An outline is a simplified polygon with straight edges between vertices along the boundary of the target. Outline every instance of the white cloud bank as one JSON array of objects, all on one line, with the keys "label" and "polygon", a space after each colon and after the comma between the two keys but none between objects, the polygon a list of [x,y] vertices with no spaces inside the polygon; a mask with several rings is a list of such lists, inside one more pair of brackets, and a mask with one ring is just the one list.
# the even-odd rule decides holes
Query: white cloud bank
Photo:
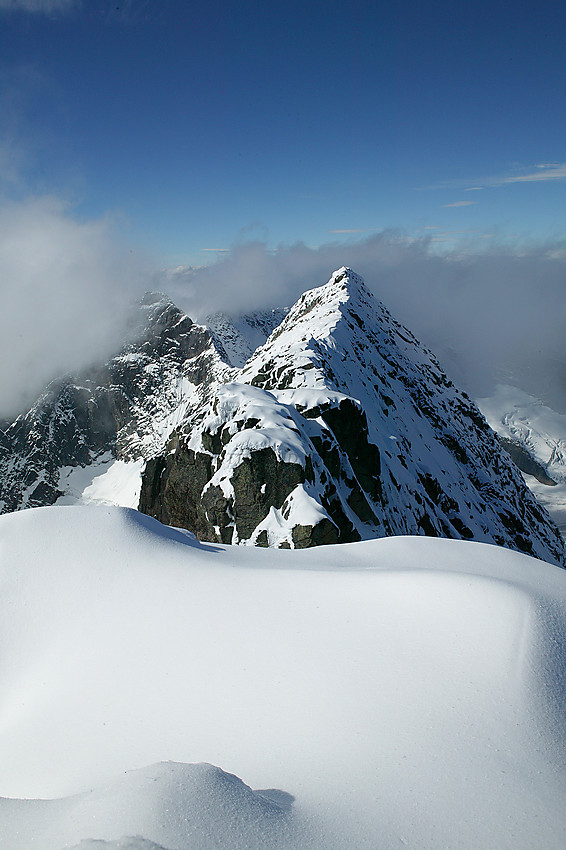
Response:
[{"label": "white cloud bank", "polygon": [[529,171],[526,173],[512,175],[504,177],[499,177],[490,178],[486,181],[486,185],[498,186],[514,183],[537,182],[561,181],[566,179],[566,163],[543,163],[535,165],[536,171]]},{"label": "white cloud bank", "polygon": [[[125,317],[135,299],[148,289],[163,289],[196,321],[220,309],[231,315],[293,303],[303,291],[326,282],[334,270],[346,264],[355,269],[390,310],[439,356],[448,373],[474,396],[490,395],[493,381],[511,366],[522,387],[563,410],[566,406],[566,242],[535,244],[518,249],[493,245],[478,252],[477,240],[441,255],[435,248],[436,235],[414,240],[390,230],[359,240],[330,242],[315,249],[300,243],[271,250],[262,242],[240,243],[206,267],[174,270],[155,282],[146,262],[126,250],[110,219],[80,221],[56,198],[32,198],[24,201],[7,203],[0,208],[0,419],[13,416],[34,400],[50,379],[108,358],[124,343]],[[544,395],[549,385],[564,389],[564,399]]]},{"label": "white cloud bank", "polygon": [[435,185],[420,187],[426,190],[451,189],[461,188],[465,191],[477,191],[487,188],[498,188],[514,184],[560,182],[566,180],[566,162],[543,162],[527,166],[516,166],[514,170],[509,173],[446,181]]},{"label": "white cloud bank", "polygon": [[3,204],[0,211],[0,418],[13,415],[33,400],[49,380],[59,375],[82,368],[113,353],[124,340],[125,318],[132,302],[149,285],[143,267],[119,242],[108,220],[80,221],[74,218],[60,201],[54,198],[45,197]]},{"label": "white cloud bank", "polygon": [[437,353],[449,373],[473,394],[488,395],[495,372],[512,366],[520,377],[542,387],[562,370],[566,375],[566,245],[561,242],[528,245],[521,248],[494,246],[477,251],[477,242],[441,255],[433,250],[431,237],[413,241],[391,230],[358,241],[329,243],[313,249],[301,243],[271,251],[262,242],[241,243],[208,267],[178,271],[161,284],[188,314],[198,319],[220,309],[231,314],[293,303],[304,290],[326,282],[333,270],[347,264],[357,271],[392,313]]}]

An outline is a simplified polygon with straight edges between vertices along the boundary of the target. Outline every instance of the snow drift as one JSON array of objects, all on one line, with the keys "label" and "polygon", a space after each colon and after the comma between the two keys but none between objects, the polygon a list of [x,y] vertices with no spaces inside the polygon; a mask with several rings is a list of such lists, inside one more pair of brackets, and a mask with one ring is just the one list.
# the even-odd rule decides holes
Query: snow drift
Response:
[{"label": "snow drift", "polygon": [[68,846],[180,850],[211,848],[439,848],[558,850],[566,841],[565,774],[566,575],[562,570],[518,553],[484,544],[426,538],[393,538],[290,552],[198,543],[191,534],[167,527],[130,509],[50,506],[0,517],[0,796],[0,804],[1,850],[60,850]]}]

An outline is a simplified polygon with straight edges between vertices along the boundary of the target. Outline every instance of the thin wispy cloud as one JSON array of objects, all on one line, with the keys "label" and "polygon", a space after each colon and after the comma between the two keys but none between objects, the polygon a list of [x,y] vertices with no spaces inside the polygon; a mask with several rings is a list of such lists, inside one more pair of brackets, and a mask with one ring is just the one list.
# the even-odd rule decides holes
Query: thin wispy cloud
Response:
[{"label": "thin wispy cloud", "polygon": [[536,171],[531,171],[527,173],[498,178],[492,178],[492,182],[488,185],[504,185],[514,183],[561,181],[566,179],[566,163],[542,163],[535,166]]},{"label": "thin wispy cloud", "polygon": [[[511,173],[448,181],[419,188],[425,190],[458,189],[468,192],[477,191],[488,188],[498,188],[515,184],[560,182],[566,180],[566,162],[544,162],[520,168],[518,167]],[[460,203],[446,206],[455,206],[473,202],[458,202]]]},{"label": "thin wispy cloud", "polygon": [[472,201],[458,201],[452,203],[444,204],[443,207],[448,208],[454,208],[471,206],[476,204],[478,202]]},{"label": "thin wispy cloud", "polygon": [[58,11],[66,11],[77,5],[77,0],[0,0],[0,10],[11,11],[24,11],[24,12],[49,14]]},{"label": "thin wispy cloud", "polygon": [[344,228],[342,229],[333,229],[328,231],[328,233],[335,234],[352,234],[368,232],[368,229],[364,228]]}]

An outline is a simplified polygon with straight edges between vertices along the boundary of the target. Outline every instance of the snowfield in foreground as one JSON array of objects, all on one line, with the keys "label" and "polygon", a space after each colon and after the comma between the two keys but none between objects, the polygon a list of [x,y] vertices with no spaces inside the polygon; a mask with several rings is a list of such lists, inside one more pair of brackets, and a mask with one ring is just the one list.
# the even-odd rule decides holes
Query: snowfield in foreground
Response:
[{"label": "snowfield in foreground", "polygon": [[207,848],[346,848],[388,850],[393,847],[558,850],[566,846],[565,769],[566,572],[520,554],[480,543],[402,537],[298,551],[251,549],[199,543],[188,533],[168,528],[132,510],[108,507],[50,507],[0,517],[0,797],[0,810],[0,850],[95,850],[203,850]]}]

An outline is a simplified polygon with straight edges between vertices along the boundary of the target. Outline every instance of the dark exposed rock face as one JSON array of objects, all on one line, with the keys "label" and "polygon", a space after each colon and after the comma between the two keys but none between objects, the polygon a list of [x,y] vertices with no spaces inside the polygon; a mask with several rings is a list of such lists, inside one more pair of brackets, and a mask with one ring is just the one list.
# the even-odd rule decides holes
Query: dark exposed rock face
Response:
[{"label": "dark exposed rock face", "polygon": [[[219,352],[206,329],[195,324],[165,297],[148,294],[142,303],[134,341],[125,345],[123,350],[106,365],[53,382],[29,411],[5,427],[0,437],[0,513],[54,503],[61,494],[59,487],[60,472],[63,467],[88,466],[100,453],[109,453],[120,459],[146,458],[161,451],[173,426],[167,430],[167,420],[182,403],[179,390],[195,385],[194,407],[202,404],[209,384],[226,371]],[[183,415],[190,413],[191,405],[184,403]]]},{"label": "dark exposed rock face", "polygon": [[543,466],[531,456],[523,446],[512,440],[503,436],[499,436],[500,443],[510,456],[519,469],[523,472],[536,478],[539,482],[548,486],[556,486],[557,482],[552,479],[547,473]]},{"label": "dark exposed rock face", "polygon": [[[331,473],[314,444],[323,442],[311,432],[323,430],[302,418],[293,407],[279,404],[271,394],[245,385],[229,385],[220,389],[212,404],[212,411],[226,405],[235,417],[220,424],[214,412],[188,440],[182,437],[168,447],[168,453],[148,461],[143,478],[139,509],[169,524],[189,528],[202,540],[233,543],[252,540],[257,545],[276,545],[303,548],[321,543],[351,542],[361,537],[345,513]],[[329,430],[326,440],[334,474],[342,474],[343,453]],[[344,483],[345,493],[360,494],[360,514],[372,513],[357,484],[351,478],[351,487]],[[267,423],[278,419],[279,437],[270,445],[263,445]],[[286,428],[291,434],[291,443],[297,442],[299,449],[295,457],[283,459]],[[302,498],[313,513],[312,524],[303,522],[303,509],[295,503]],[[246,435],[251,441],[251,447],[246,446]],[[316,502],[309,493],[317,494]]]},{"label": "dark exposed rock face", "polygon": [[446,378],[436,359],[371,296],[358,276],[343,268],[325,286],[305,294],[234,379],[238,382],[218,389],[214,400],[195,424],[195,419],[180,429],[163,458],[149,462],[144,478],[140,508],[162,520],[193,530],[201,539],[297,548],[392,534],[421,534],[496,543],[563,565],[565,546],[555,526],[535,500],[475,405]]},{"label": "dark exposed rock face", "polygon": [[304,470],[300,464],[286,463],[278,459],[272,448],[266,448],[254,452],[234,469],[232,477],[233,497],[227,498],[219,486],[207,486],[212,476],[212,459],[210,455],[180,446],[177,451],[161,469],[163,458],[154,459],[148,462],[143,480],[140,502],[140,511],[149,513],[167,524],[190,528],[202,540],[232,543],[234,528],[240,541],[250,538],[257,526],[268,514],[271,507],[282,508],[286,498],[296,486],[305,480]]},{"label": "dark exposed rock face", "polygon": [[91,386],[80,386],[64,382],[54,382],[36,403],[29,413],[19,418],[4,433],[7,445],[5,454],[0,460],[0,506],[3,512],[16,510],[23,506],[30,507],[52,504],[62,493],[58,490],[59,468],[69,465],[85,465],[90,463],[92,453],[102,452],[116,443],[118,413],[115,398],[111,393],[102,394],[94,392]]}]

